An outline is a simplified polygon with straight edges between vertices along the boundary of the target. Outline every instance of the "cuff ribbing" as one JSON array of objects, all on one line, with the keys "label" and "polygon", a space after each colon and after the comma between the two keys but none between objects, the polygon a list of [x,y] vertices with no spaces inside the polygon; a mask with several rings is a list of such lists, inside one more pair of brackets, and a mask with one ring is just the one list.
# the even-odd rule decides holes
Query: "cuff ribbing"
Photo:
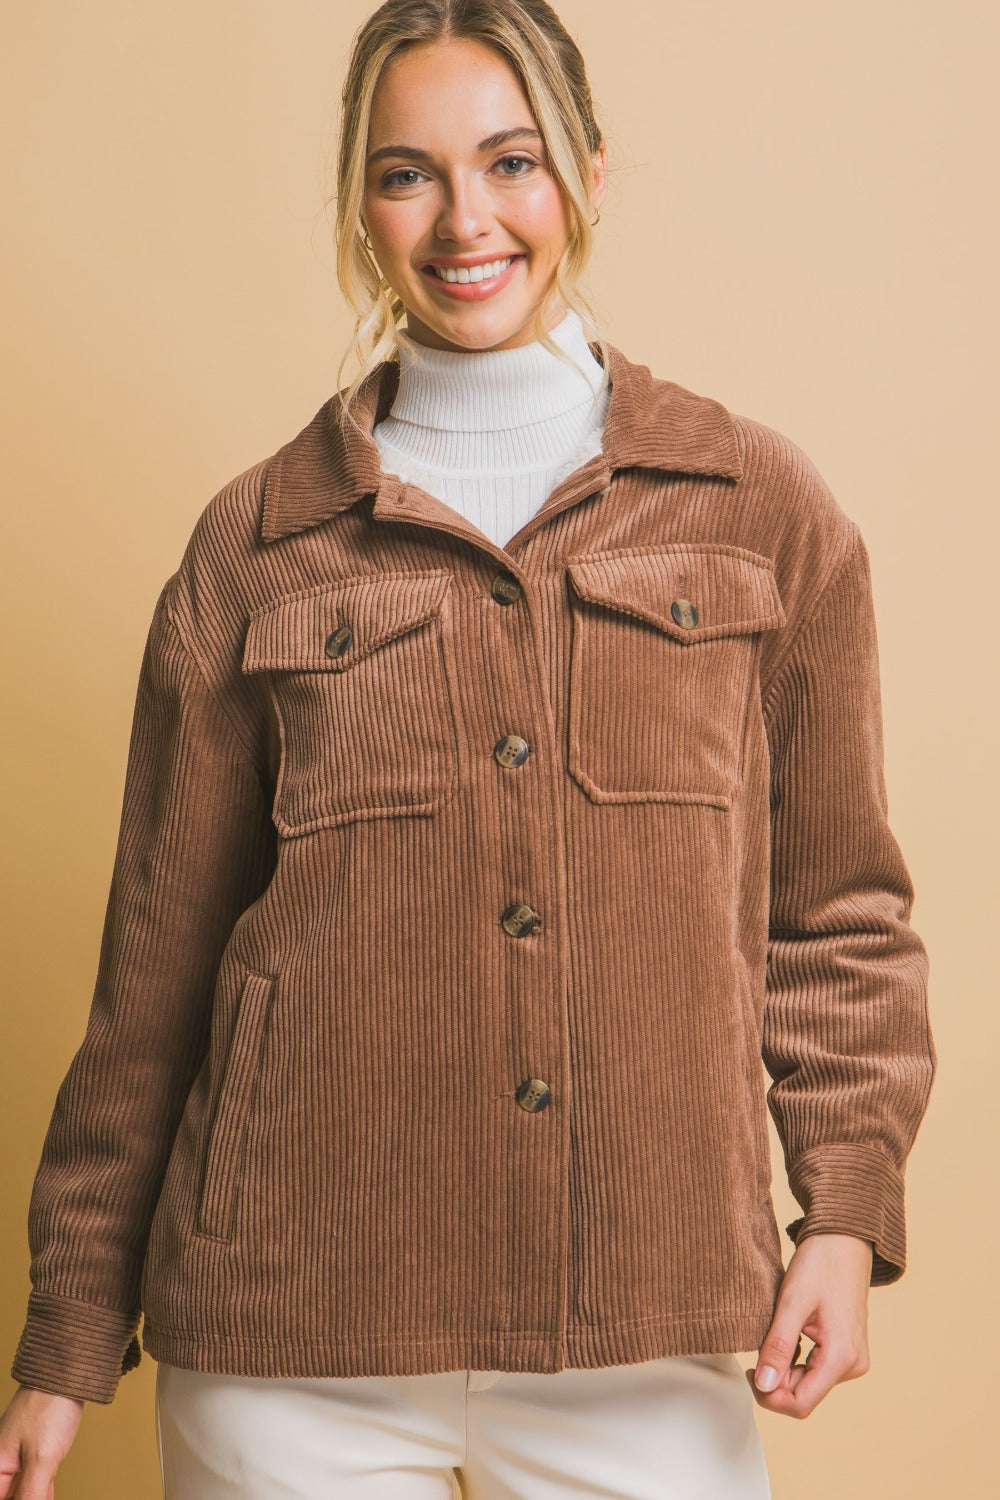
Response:
[{"label": "cuff ribbing", "polygon": [[136,1331],[140,1315],[126,1315],[115,1309],[100,1307],[32,1289],[29,1295],[26,1319],[10,1371],[16,1382],[36,1389],[103,1404],[112,1402],[121,1376],[141,1362],[141,1348]]},{"label": "cuff ribbing", "polygon": [[892,1284],[903,1275],[906,1264],[906,1241],[903,1175],[883,1152],[867,1145],[838,1143],[815,1147],[793,1161],[788,1170],[788,1182],[793,1195],[803,1209],[803,1215],[786,1225],[786,1232],[796,1245],[809,1234],[821,1232],[851,1234],[873,1241],[874,1247],[870,1285]]}]

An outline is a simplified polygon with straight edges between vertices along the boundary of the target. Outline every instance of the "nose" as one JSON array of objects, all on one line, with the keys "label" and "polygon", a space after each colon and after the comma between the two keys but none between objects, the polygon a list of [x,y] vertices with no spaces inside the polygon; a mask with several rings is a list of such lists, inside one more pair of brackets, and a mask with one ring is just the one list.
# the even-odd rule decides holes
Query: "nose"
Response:
[{"label": "nose", "polygon": [[493,217],[488,191],[478,178],[478,177],[456,179],[448,185],[435,226],[436,234],[440,240],[456,241],[464,244],[471,243],[479,236],[490,231]]}]

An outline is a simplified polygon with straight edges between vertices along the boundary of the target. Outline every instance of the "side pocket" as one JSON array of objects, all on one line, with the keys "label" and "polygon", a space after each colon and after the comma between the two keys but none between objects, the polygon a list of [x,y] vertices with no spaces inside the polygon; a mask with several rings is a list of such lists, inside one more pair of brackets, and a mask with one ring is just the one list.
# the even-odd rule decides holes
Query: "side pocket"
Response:
[{"label": "side pocket", "polygon": [[230,1240],[233,1232],[233,1216],[242,1169],[247,1125],[259,1074],[276,976],[249,972],[244,979],[225,1068],[213,1114],[197,1216],[197,1232],[217,1239]]}]

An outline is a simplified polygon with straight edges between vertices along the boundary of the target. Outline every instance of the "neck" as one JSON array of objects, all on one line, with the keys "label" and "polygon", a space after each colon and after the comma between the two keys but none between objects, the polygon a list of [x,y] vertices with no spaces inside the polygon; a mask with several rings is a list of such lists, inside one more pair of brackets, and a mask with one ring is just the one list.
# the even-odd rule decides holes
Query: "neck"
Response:
[{"label": "neck", "polygon": [[571,358],[570,365],[544,347],[539,339],[511,349],[477,351],[441,350],[417,343],[403,330],[398,330],[400,376],[390,415],[394,421],[454,432],[491,432],[540,424],[593,404],[594,395],[606,385],[606,372],[590,350],[581,319],[571,308],[548,334],[555,345]]},{"label": "neck", "polygon": [[418,345],[404,332],[400,334],[400,376],[391,410],[372,430],[383,468],[422,488],[462,512],[503,547],[564,476],[601,449],[603,427],[610,395],[609,377],[588,346],[580,317],[570,310],[550,334],[555,345],[569,356],[569,364],[536,341],[510,350],[444,351]]}]

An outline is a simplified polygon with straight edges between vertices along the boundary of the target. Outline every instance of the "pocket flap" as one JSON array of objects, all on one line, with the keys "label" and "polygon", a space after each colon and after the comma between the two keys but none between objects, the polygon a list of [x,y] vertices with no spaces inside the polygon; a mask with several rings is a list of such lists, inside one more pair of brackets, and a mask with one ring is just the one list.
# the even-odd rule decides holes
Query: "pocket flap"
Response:
[{"label": "pocket flap", "polygon": [[[737,546],[710,543],[668,545],[654,549],[623,549],[566,559],[566,569],[580,598],[644,619],[684,644],[726,635],[753,632],[784,625],[785,616],[770,558]],[[695,618],[687,606],[691,604],[696,612],[696,623],[685,625],[682,620]],[[676,620],[670,610],[676,601],[682,619]]]},{"label": "pocket flap", "polygon": [[[452,578],[448,570],[438,569],[416,573],[364,575],[341,580],[271,601],[251,614],[246,635],[242,663],[244,672],[277,669],[344,671],[372,651],[439,614]],[[329,654],[326,642],[345,624],[351,630],[348,644],[337,654]]]}]

